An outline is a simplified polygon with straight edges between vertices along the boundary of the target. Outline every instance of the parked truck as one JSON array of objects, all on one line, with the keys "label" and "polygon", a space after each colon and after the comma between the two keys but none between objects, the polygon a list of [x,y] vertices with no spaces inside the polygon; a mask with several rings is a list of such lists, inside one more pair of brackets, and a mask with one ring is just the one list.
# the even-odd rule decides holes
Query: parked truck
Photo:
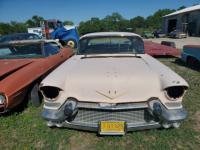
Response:
[{"label": "parked truck", "polygon": [[[41,27],[33,28],[28,28],[28,32],[42,35],[43,38],[48,39],[59,39],[60,43],[64,46],[70,46],[72,48],[76,48],[78,44],[79,38],[79,36],[77,30],[75,26],[64,26],[62,22],[58,20],[54,19],[52,20],[45,20],[41,22]],[[42,32],[42,33],[40,32],[41,30]]]}]

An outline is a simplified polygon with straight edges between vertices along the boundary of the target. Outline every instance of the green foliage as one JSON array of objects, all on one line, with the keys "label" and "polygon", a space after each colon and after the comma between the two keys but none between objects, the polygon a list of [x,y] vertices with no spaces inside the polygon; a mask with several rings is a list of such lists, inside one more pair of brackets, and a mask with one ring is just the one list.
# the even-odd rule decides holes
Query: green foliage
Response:
[{"label": "green foliage", "polygon": [[130,26],[134,32],[135,32],[137,28],[145,28],[146,27],[145,22],[145,18],[140,16],[137,16],[137,17],[130,19]]},{"label": "green foliage", "polygon": [[[107,15],[105,18],[101,19],[97,18],[98,17],[93,17],[89,20],[80,22],[78,29],[81,36],[82,35],[88,33],[94,32],[113,31],[126,31],[142,33],[144,30],[153,31],[153,30],[161,28],[162,22],[162,18],[163,16],[173,12],[176,10],[166,9],[160,9],[152,15],[146,18],[139,16],[132,18],[129,20],[125,19],[123,16],[116,12],[112,13],[111,15]],[[44,19],[43,17],[35,15],[30,19],[29,19],[24,23],[13,22],[9,23],[0,23],[0,34],[4,35],[5,34],[20,32],[27,32],[27,28],[32,27],[40,27],[41,23]],[[62,23],[65,25],[73,25],[75,24],[71,21],[67,20]],[[185,7],[183,6],[178,9],[182,9]]]},{"label": "green foliage", "polygon": [[152,29],[142,28],[136,28],[134,32],[135,33],[141,35],[145,34],[144,33],[144,32],[148,32],[152,33],[154,31]]},{"label": "green foliage", "polygon": [[27,31],[27,28],[25,24],[23,23],[22,23],[11,21],[11,23],[0,23],[0,35],[4,35],[14,33],[22,33]]},{"label": "green foliage", "polygon": [[43,17],[37,16],[36,15],[34,16],[30,19],[25,22],[26,23],[20,22],[11,21],[10,23],[0,23],[0,35],[4,35],[14,33],[20,33],[27,32],[27,28],[30,27],[40,27],[41,23],[41,21],[45,20],[44,19]]},{"label": "green foliage", "polygon": [[105,27],[105,26],[102,21],[98,18],[94,18],[96,17],[92,18],[89,20],[85,22],[81,22],[79,25],[79,29],[78,27],[79,32],[81,35],[92,32],[104,31]]},{"label": "green foliage", "polygon": [[127,31],[127,27],[128,28],[130,27],[129,22],[129,20],[124,19],[120,14],[115,12],[111,15],[106,16],[105,18],[101,19],[94,17],[87,21],[83,22],[83,21],[79,24],[79,28],[78,28],[80,35],[82,35],[88,33],[95,32],[112,31]]},{"label": "green foliage", "polygon": [[181,10],[186,8],[186,6],[182,6],[177,9],[177,10]]},{"label": "green foliage", "polygon": [[162,17],[175,11],[176,10],[164,9],[160,10],[162,9],[158,10],[158,11],[154,13],[154,15],[147,17],[145,23],[146,21],[146,27],[149,28],[153,29],[157,29],[161,28],[162,22]]},{"label": "green foliage", "polygon": [[75,24],[71,21],[66,20],[66,21],[63,22],[63,25],[73,25]]},{"label": "green foliage", "polygon": [[152,31],[156,29],[160,29],[162,24],[162,18],[163,16],[173,12],[176,10],[165,9],[161,9],[154,13],[153,15],[146,18],[139,16],[133,18],[129,20],[127,20],[122,16],[118,13],[116,13],[116,12],[111,15],[109,15],[102,19],[96,18],[91,18],[90,20],[83,22],[80,23],[78,28],[79,32],[81,35],[92,32],[109,31],[128,31],[135,32],[139,31],[139,33],[140,33],[147,29],[148,30]]},{"label": "green foliage", "polygon": [[129,31],[133,30],[132,29],[130,26],[130,21],[128,20],[122,19],[124,20],[119,21],[118,24],[118,31],[124,32]]},{"label": "green foliage", "polygon": [[44,21],[44,18],[36,15],[34,16],[30,19],[25,22],[25,23],[27,26],[28,27],[33,27],[31,28],[36,27],[40,27],[41,26],[41,22]]},{"label": "green foliage", "polygon": [[119,22],[125,19],[120,15],[121,14],[114,12],[116,13],[114,13],[111,15],[106,16],[102,21],[103,22],[105,31],[119,31]]}]

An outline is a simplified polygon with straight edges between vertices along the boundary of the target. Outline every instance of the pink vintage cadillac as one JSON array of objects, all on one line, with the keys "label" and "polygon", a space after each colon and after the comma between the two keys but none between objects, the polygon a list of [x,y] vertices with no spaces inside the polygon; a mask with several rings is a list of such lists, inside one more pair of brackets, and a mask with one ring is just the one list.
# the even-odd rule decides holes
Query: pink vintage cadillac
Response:
[{"label": "pink vintage cadillac", "polygon": [[51,127],[53,126],[70,128],[94,131],[104,135],[113,135],[124,134],[129,131],[163,127],[168,128],[173,127],[177,129],[188,114],[182,106],[182,99],[188,87],[187,82],[177,74],[161,63],[144,52],[144,45],[141,37],[137,34],[120,32],[104,32],[102,33],[93,33],[82,36],[80,40],[78,50],[76,54],[57,68],[42,81],[40,85],[40,90],[44,98],[44,107],[42,115],[45,120],[47,120],[47,125]]}]

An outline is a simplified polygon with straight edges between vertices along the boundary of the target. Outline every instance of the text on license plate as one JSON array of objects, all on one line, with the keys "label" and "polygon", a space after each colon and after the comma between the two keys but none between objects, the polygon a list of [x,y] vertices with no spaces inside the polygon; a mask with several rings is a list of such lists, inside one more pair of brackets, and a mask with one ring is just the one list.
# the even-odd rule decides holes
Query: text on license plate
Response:
[{"label": "text on license plate", "polygon": [[125,122],[123,121],[101,121],[100,124],[100,134],[107,134],[111,133],[112,135],[112,133],[117,134],[124,134],[125,132]]}]

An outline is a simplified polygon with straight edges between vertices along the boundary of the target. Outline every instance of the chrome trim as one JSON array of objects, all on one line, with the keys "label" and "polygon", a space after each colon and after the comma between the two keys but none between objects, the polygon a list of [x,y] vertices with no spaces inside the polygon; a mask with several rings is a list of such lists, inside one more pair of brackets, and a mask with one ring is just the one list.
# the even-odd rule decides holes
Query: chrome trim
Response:
[{"label": "chrome trim", "polygon": [[170,108],[178,108],[182,107],[182,103],[180,102],[166,102],[165,105]]},{"label": "chrome trim", "polygon": [[141,124],[138,126],[132,126],[127,128],[127,131],[132,131],[141,130],[150,129],[161,128],[162,127],[158,122],[154,122],[154,123],[145,124]]},{"label": "chrome trim", "polygon": [[173,109],[167,109],[161,102],[157,100],[154,100],[149,102],[149,111],[151,111],[154,116],[158,117],[160,121],[168,122],[171,123],[176,122],[180,122],[186,119],[188,114],[186,110],[182,107],[183,108]]},{"label": "chrome trim", "polygon": [[[66,103],[64,103],[60,109],[56,110],[44,109],[43,114],[43,118],[50,122],[52,126],[72,128],[72,129],[92,131],[99,132],[99,121],[103,120],[102,121],[107,119],[113,121],[126,121],[126,129],[125,133],[131,131],[148,129],[159,128],[163,127],[162,123],[165,122],[170,124],[170,127],[174,123],[180,122],[186,118],[187,113],[184,108],[174,109],[168,109],[158,100],[152,100],[147,103],[125,103],[117,104],[99,105],[99,103],[92,103],[78,102],[77,106],[80,114],[77,113],[72,121],[67,121],[66,117],[68,117],[64,115],[64,110]],[[110,134],[108,135],[116,135],[116,133]],[[154,107],[155,104],[160,107]],[[142,117],[144,114],[144,118]]]},{"label": "chrome trim", "polygon": [[125,110],[133,109],[137,109],[148,108],[148,104],[144,102],[145,103],[121,103],[113,104],[109,106],[100,106],[100,103],[94,103],[82,102],[78,102],[78,103],[77,107],[80,108],[96,109],[105,110],[122,110],[127,109]]},{"label": "chrome trim", "polygon": [[[154,122],[152,123],[144,124],[140,124],[131,126],[127,126],[126,128],[126,132],[124,133],[132,131],[141,130],[150,129],[161,128],[161,126],[158,122]],[[65,122],[63,125],[63,127],[70,128],[72,129],[83,130],[97,132],[99,131],[99,128],[94,126],[86,126],[78,124],[71,123],[69,122]],[[115,135],[117,134],[112,134]]]},{"label": "chrome trim", "polygon": [[45,101],[44,104],[45,106],[50,107],[57,107],[61,106],[61,103],[53,102],[49,102]]},{"label": "chrome trim", "polygon": [[147,108],[143,109],[135,109],[127,110],[129,109],[119,110],[105,110],[95,109],[79,108],[78,113],[77,113],[75,118],[70,122],[72,123],[79,124],[87,126],[98,126],[99,121],[125,121],[129,127],[129,125],[134,125],[144,123],[152,122],[154,119],[154,117],[149,113]]}]

